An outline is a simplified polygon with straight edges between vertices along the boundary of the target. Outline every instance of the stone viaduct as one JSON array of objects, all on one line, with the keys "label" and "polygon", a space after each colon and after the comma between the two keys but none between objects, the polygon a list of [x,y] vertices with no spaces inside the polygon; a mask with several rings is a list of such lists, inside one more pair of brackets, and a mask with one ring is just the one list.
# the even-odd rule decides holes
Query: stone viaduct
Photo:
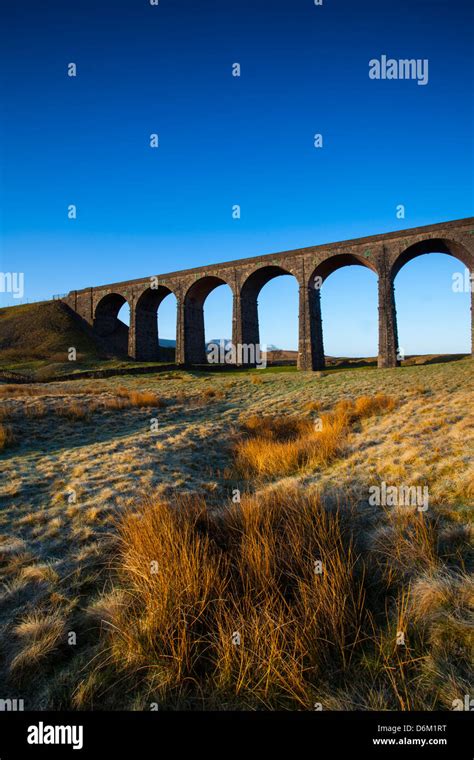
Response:
[{"label": "stone viaduct", "polygon": [[[320,300],[320,286],[338,268],[350,265],[366,266],[373,271],[378,280],[379,367],[397,367],[398,341],[394,281],[398,272],[409,261],[418,256],[429,253],[445,253],[457,258],[472,276],[474,272],[474,217],[340,242],[287,251],[169,273],[145,278],[71,291],[62,300],[106,340],[119,329],[118,311],[126,301],[130,307],[130,325],[128,333],[128,355],[137,360],[160,360],[157,313],[162,300],[172,292],[177,298],[177,322],[176,363],[185,365],[206,364],[203,306],[209,292],[226,283],[233,293],[233,344],[259,344],[259,330],[257,300],[261,289],[271,279],[281,275],[293,275],[299,284],[299,329],[298,368],[304,370],[324,369],[323,333]],[[471,316],[472,348],[474,348],[474,295],[471,287]]]}]

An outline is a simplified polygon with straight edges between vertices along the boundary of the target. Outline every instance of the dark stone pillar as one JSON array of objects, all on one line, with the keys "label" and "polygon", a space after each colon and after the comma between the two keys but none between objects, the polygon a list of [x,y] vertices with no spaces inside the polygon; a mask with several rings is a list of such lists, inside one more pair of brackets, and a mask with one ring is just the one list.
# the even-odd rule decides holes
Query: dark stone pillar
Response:
[{"label": "dark stone pillar", "polygon": [[181,299],[177,298],[177,315],[176,338],[175,360],[177,365],[185,365],[185,352],[184,329],[184,304]]},{"label": "dark stone pillar", "polygon": [[387,368],[399,366],[399,362],[397,358],[398,350],[398,338],[396,312],[393,279],[387,273],[383,272],[379,275],[378,286],[378,295],[379,303],[378,307],[379,315],[379,345],[378,368]]},{"label": "dark stone pillar", "polygon": [[325,365],[320,297],[320,289],[308,286],[300,286],[299,293],[299,334],[298,357],[298,369],[303,370],[323,370]]},{"label": "dark stone pillar", "polygon": [[184,358],[184,363],[188,365],[199,364],[207,364],[207,359],[205,345],[204,319],[203,304],[189,302],[185,302],[183,308],[182,319],[183,327],[181,333],[182,344],[180,346],[180,350],[181,354]]},{"label": "dark stone pillar", "polygon": [[[240,363],[249,363],[246,359],[256,356],[256,348],[259,344],[259,334],[258,311],[257,296],[253,293],[242,294],[234,295],[233,304],[233,330],[232,341],[237,353],[237,364],[241,358]],[[251,346],[255,348],[248,351],[242,349],[243,346]]]},{"label": "dark stone pillar", "polygon": [[137,358],[136,353],[136,309],[133,297],[130,302],[130,320],[128,334],[128,356],[135,359]]},{"label": "dark stone pillar", "polygon": [[[135,359],[142,361],[158,361],[160,353],[159,350],[158,333],[157,314],[156,308],[135,308],[134,328],[135,334]],[[130,333],[132,326],[132,318],[130,324]]]},{"label": "dark stone pillar", "polygon": [[234,293],[233,298],[232,325],[232,343],[236,348],[242,341],[242,328],[241,299],[240,295]]}]

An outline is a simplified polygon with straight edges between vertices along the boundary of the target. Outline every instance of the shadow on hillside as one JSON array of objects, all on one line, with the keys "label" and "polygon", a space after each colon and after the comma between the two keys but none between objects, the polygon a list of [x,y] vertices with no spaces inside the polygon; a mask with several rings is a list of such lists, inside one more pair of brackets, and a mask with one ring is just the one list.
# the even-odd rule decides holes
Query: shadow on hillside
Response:
[{"label": "shadow on hillside", "polygon": [[[16,444],[0,453],[0,461],[34,452],[36,454],[59,454],[63,451],[112,441],[117,442],[139,433],[148,432],[157,444],[162,437],[168,437],[175,428],[187,428],[200,422],[202,417],[208,416],[209,410],[206,405],[186,406],[175,403],[170,403],[162,409],[150,408],[135,408],[117,411],[102,411],[94,413],[87,419],[71,420],[51,414],[35,422],[36,429],[32,431],[32,421],[28,418],[20,419],[14,422]],[[219,412],[225,412],[231,401],[226,399],[212,402],[219,405]],[[150,433],[150,421],[153,417],[158,420],[158,431]]]}]

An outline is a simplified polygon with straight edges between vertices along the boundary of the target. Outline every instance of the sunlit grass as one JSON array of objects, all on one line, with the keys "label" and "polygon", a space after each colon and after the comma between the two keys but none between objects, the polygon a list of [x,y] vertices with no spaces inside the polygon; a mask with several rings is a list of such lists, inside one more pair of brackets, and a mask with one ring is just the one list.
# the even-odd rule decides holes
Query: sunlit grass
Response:
[{"label": "sunlit grass", "polygon": [[248,435],[238,442],[236,449],[236,469],[241,476],[268,477],[289,475],[299,470],[327,465],[340,453],[346,442],[352,425],[358,420],[392,410],[396,404],[393,398],[380,394],[373,397],[365,396],[359,397],[355,401],[345,400],[338,402],[333,410],[313,419],[291,416],[264,416],[254,415],[242,420],[242,428]]}]

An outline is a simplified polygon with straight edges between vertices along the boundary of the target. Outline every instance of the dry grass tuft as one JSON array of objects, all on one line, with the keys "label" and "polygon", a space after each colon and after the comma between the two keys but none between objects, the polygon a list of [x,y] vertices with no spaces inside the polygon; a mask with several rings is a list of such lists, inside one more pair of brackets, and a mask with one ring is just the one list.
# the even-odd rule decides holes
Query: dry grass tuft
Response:
[{"label": "dry grass tuft", "polygon": [[150,391],[141,391],[124,388],[119,388],[114,397],[107,397],[97,400],[86,402],[69,401],[66,399],[62,399],[62,404],[55,409],[56,413],[60,416],[73,420],[88,419],[90,415],[98,411],[118,411],[133,408],[142,408],[146,407],[161,408],[166,406],[166,402],[155,393]]},{"label": "dry grass tuft", "polygon": [[115,589],[102,595],[93,601],[86,609],[86,614],[89,619],[101,625],[110,625],[115,620],[120,617],[122,607],[127,604],[126,593]]},{"label": "dry grass tuft", "polygon": [[439,538],[439,526],[436,519],[414,508],[401,507],[387,512],[386,521],[375,530],[371,538],[371,548],[388,585],[403,583],[409,581],[415,575],[433,570],[437,563],[437,546]]},{"label": "dry grass tuft", "polygon": [[202,396],[206,399],[210,399],[212,398],[216,399],[220,399],[224,398],[225,393],[224,395],[223,391],[218,390],[211,388],[207,388],[202,392]]},{"label": "dry grass tuft", "polygon": [[[119,536],[118,578],[127,596],[106,605],[110,631],[110,656],[117,667],[130,673],[147,672],[149,687],[163,696],[180,698],[196,679],[212,684],[212,691],[225,693],[230,701],[242,700],[247,707],[276,704],[283,698],[309,707],[310,691],[305,672],[319,672],[325,667],[346,667],[359,639],[364,592],[351,540],[345,533],[339,513],[326,510],[317,496],[283,491],[264,498],[247,497],[227,510],[222,517],[211,519],[202,500],[187,498],[170,505],[162,500],[145,504],[137,511],[126,512],[118,526]],[[322,560],[323,574],[315,573],[315,560]]]},{"label": "dry grass tuft", "polygon": [[130,404],[128,398],[121,396],[106,398],[101,400],[100,405],[99,405],[101,409],[109,411],[116,411],[130,408]]},{"label": "dry grass tuft", "polygon": [[154,393],[149,391],[131,391],[129,394],[129,400],[132,407],[147,407],[162,408],[165,406],[165,402]]},{"label": "dry grass tuft", "polygon": [[34,583],[50,583],[54,584],[58,582],[59,577],[56,571],[48,564],[33,564],[23,568],[20,573],[21,580]]},{"label": "dry grass tuft", "polygon": [[141,391],[129,389],[125,387],[119,387],[116,392],[117,399],[108,399],[105,403],[106,408],[111,409],[115,409],[135,407],[147,407],[162,408],[166,406],[165,401],[157,396],[157,394],[151,391]]},{"label": "dry grass tuft", "polygon": [[0,424],[0,451],[1,451],[15,444],[15,436],[11,427],[11,426]]},{"label": "dry grass tuft", "polygon": [[252,436],[271,441],[277,441],[282,442],[296,439],[302,435],[310,433],[313,428],[311,421],[304,417],[290,416],[268,416],[256,414],[241,418],[241,426],[244,431]]},{"label": "dry grass tuft", "polygon": [[364,418],[383,413],[392,411],[395,407],[395,399],[392,398],[383,394],[377,394],[374,396],[361,396],[355,399],[352,413],[354,418]]},{"label": "dry grass tuft", "polygon": [[[380,511],[379,518],[397,537],[379,545],[366,542],[367,524],[356,509],[345,503],[342,508],[315,493],[288,486],[242,497],[242,501],[210,514],[202,498],[183,497],[170,504],[161,500],[145,502],[138,509],[125,511],[117,525],[116,584],[88,613],[100,623],[105,639],[97,667],[76,697],[86,707],[107,681],[107,688],[114,690],[114,682],[134,684],[142,702],[157,699],[167,709],[309,709],[320,700],[326,709],[432,709],[466,693],[472,640],[468,621],[474,604],[472,585],[464,572],[444,566],[436,551],[440,526],[423,514],[395,516]],[[399,575],[384,572],[386,567],[403,561],[405,565]],[[449,673],[449,687],[443,683],[441,673]],[[406,638],[399,647],[400,631]],[[402,542],[394,556],[396,541]]]},{"label": "dry grass tuft", "polygon": [[37,419],[42,418],[46,415],[47,411],[47,407],[43,400],[39,399],[34,402],[35,403],[30,404],[25,407],[25,415],[33,419]]},{"label": "dry grass tuft", "polygon": [[316,401],[312,400],[313,401],[308,401],[303,407],[304,411],[311,412],[320,411],[322,405],[320,401]]},{"label": "dry grass tuft", "polygon": [[23,671],[29,670],[45,660],[45,658],[53,652],[64,637],[66,624],[62,615],[57,611],[50,614],[43,614],[36,612],[26,615],[14,628],[14,633],[18,642],[17,651],[10,664],[10,670],[17,675]]},{"label": "dry grass tuft", "polygon": [[340,453],[347,440],[351,425],[361,419],[393,409],[396,402],[391,398],[380,394],[372,397],[360,397],[353,402],[349,400],[342,400],[337,403],[333,411],[323,414],[313,422],[309,418],[292,416],[264,416],[254,415],[242,420],[242,428],[248,435],[237,443],[236,452],[236,468],[238,473],[243,476],[269,477],[289,475],[300,470],[327,465]]},{"label": "dry grass tuft", "polygon": [[63,417],[72,421],[87,420],[90,415],[90,409],[83,403],[75,401],[67,402],[66,402],[56,407],[55,412],[58,416]]}]

